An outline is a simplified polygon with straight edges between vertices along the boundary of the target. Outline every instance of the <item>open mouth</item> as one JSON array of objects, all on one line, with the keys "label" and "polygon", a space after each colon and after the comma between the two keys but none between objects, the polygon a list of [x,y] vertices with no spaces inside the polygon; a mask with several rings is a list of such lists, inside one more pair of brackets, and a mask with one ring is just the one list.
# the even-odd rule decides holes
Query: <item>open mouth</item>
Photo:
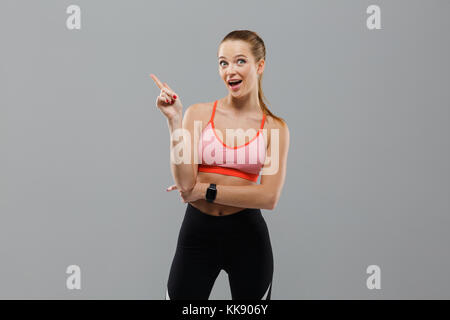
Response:
[{"label": "open mouth", "polygon": [[239,80],[235,81],[229,81],[228,83],[230,87],[234,90],[238,89],[239,88],[241,83],[242,83],[242,80]]}]

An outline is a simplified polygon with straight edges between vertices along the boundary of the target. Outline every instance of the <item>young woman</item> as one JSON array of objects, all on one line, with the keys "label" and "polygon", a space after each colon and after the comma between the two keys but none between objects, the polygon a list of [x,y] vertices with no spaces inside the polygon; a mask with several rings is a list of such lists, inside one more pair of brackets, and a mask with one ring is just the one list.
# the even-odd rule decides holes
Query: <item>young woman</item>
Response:
[{"label": "young woman", "polygon": [[[185,214],[179,233],[176,251],[171,267],[167,284],[166,299],[197,299],[204,300],[208,299],[216,278],[222,269],[228,274],[232,299],[270,300],[271,295],[273,272],[273,255],[268,229],[260,209],[273,210],[278,202],[285,179],[289,140],[289,131],[285,121],[271,113],[264,102],[261,84],[265,63],[265,46],[263,41],[254,31],[238,30],[230,33],[221,41],[218,52],[219,73],[228,90],[228,95],[213,102],[190,105],[182,118],[182,106],[179,96],[165,83],[161,83],[156,76],[150,75],[161,90],[156,105],[167,118],[171,137],[176,130],[185,129],[189,134],[183,135],[180,143],[190,151],[190,161],[179,163],[170,162],[175,184],[168,191],[178,189],[183,202],[187,203]],[[259,185],[257,179],[269,160],[278,164],[267,174],[262,173]],[[200,137],[195,140],[194,120],[202,123]],[[171,139],[171,148],[177,146],[176,139]],[[241,129],[230,134],[228,129]],[[278,135],[272,135],[271,131],[276,131]],[[199,157],[195,161],[194,153]],[[254,132],[251,137],[247,132]]]}]

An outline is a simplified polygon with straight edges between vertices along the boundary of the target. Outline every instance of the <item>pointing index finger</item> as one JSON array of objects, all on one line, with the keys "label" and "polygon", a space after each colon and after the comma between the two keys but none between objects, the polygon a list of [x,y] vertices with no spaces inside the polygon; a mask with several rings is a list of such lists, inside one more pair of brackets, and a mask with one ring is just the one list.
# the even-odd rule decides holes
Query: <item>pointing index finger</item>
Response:
[{"label": "pointing index finger", "polygon": [[159,88],[162,89],[164,87],[160,80],[153,74],[150,74],[150,76],[154,81]]},{"label": "pointing index finger", "polygon": [[170,90],[171,91],[175,91],[171,89],[166,82],[164,82],[164,86]]}]

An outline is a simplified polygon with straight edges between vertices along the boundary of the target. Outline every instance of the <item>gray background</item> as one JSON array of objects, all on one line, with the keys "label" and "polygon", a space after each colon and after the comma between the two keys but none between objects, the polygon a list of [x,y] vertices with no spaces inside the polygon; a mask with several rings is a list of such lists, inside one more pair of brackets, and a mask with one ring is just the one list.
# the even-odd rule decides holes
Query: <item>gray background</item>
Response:
[{"label": "gray background", "polygon": [[[168,274],[185,208],[177,192],[166,193],[165,188],[173,183],[169,163],[169,131],[164,117],[154,105],[159,91],[149,76],[152,72],[178,92],[185,108],[194,103],[212,101],[228,93],[218,73],[217,51],[220,40],[233,29],[249,29],[258,32],[266,43],[267,56],[263,87],[272,111],[287,120],[291,135],[287,178],[279,204],[273,211],[262,210],[270,231],[275,260],[272,299],[375,299],[450,298],[449,201],[450,43],[449,1],[83,1],[0,1],[0,148],[0,298],[45,299],[164,299]],[[82,267],[82,290],[67,290],[65,269],[73,263]],[[226,273],[221,271],[209,299],[231,299]],[[81,6],[81,30],[66,29],[66,9],[71,3]],[[381,6],[381,30],[366,29],[367,8],[371,3]],[[373,263],[381,268],[381,290],[368,290],[366,268]]]}]

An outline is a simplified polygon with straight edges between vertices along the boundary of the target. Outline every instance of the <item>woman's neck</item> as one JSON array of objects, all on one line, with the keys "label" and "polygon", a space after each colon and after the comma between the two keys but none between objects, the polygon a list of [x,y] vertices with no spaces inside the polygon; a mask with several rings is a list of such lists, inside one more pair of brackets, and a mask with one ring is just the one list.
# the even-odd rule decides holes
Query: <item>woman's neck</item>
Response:
[{"label": "woman's neck", "polygon": [[262,109],[259,104],[259,101],[257,93],[255,94],[249,94],[245,96],[239,97],[237,98],[229,95],[221,101],[223,106],[227,109],[231,109],[237,113],[248,113],[257,112]]}]

